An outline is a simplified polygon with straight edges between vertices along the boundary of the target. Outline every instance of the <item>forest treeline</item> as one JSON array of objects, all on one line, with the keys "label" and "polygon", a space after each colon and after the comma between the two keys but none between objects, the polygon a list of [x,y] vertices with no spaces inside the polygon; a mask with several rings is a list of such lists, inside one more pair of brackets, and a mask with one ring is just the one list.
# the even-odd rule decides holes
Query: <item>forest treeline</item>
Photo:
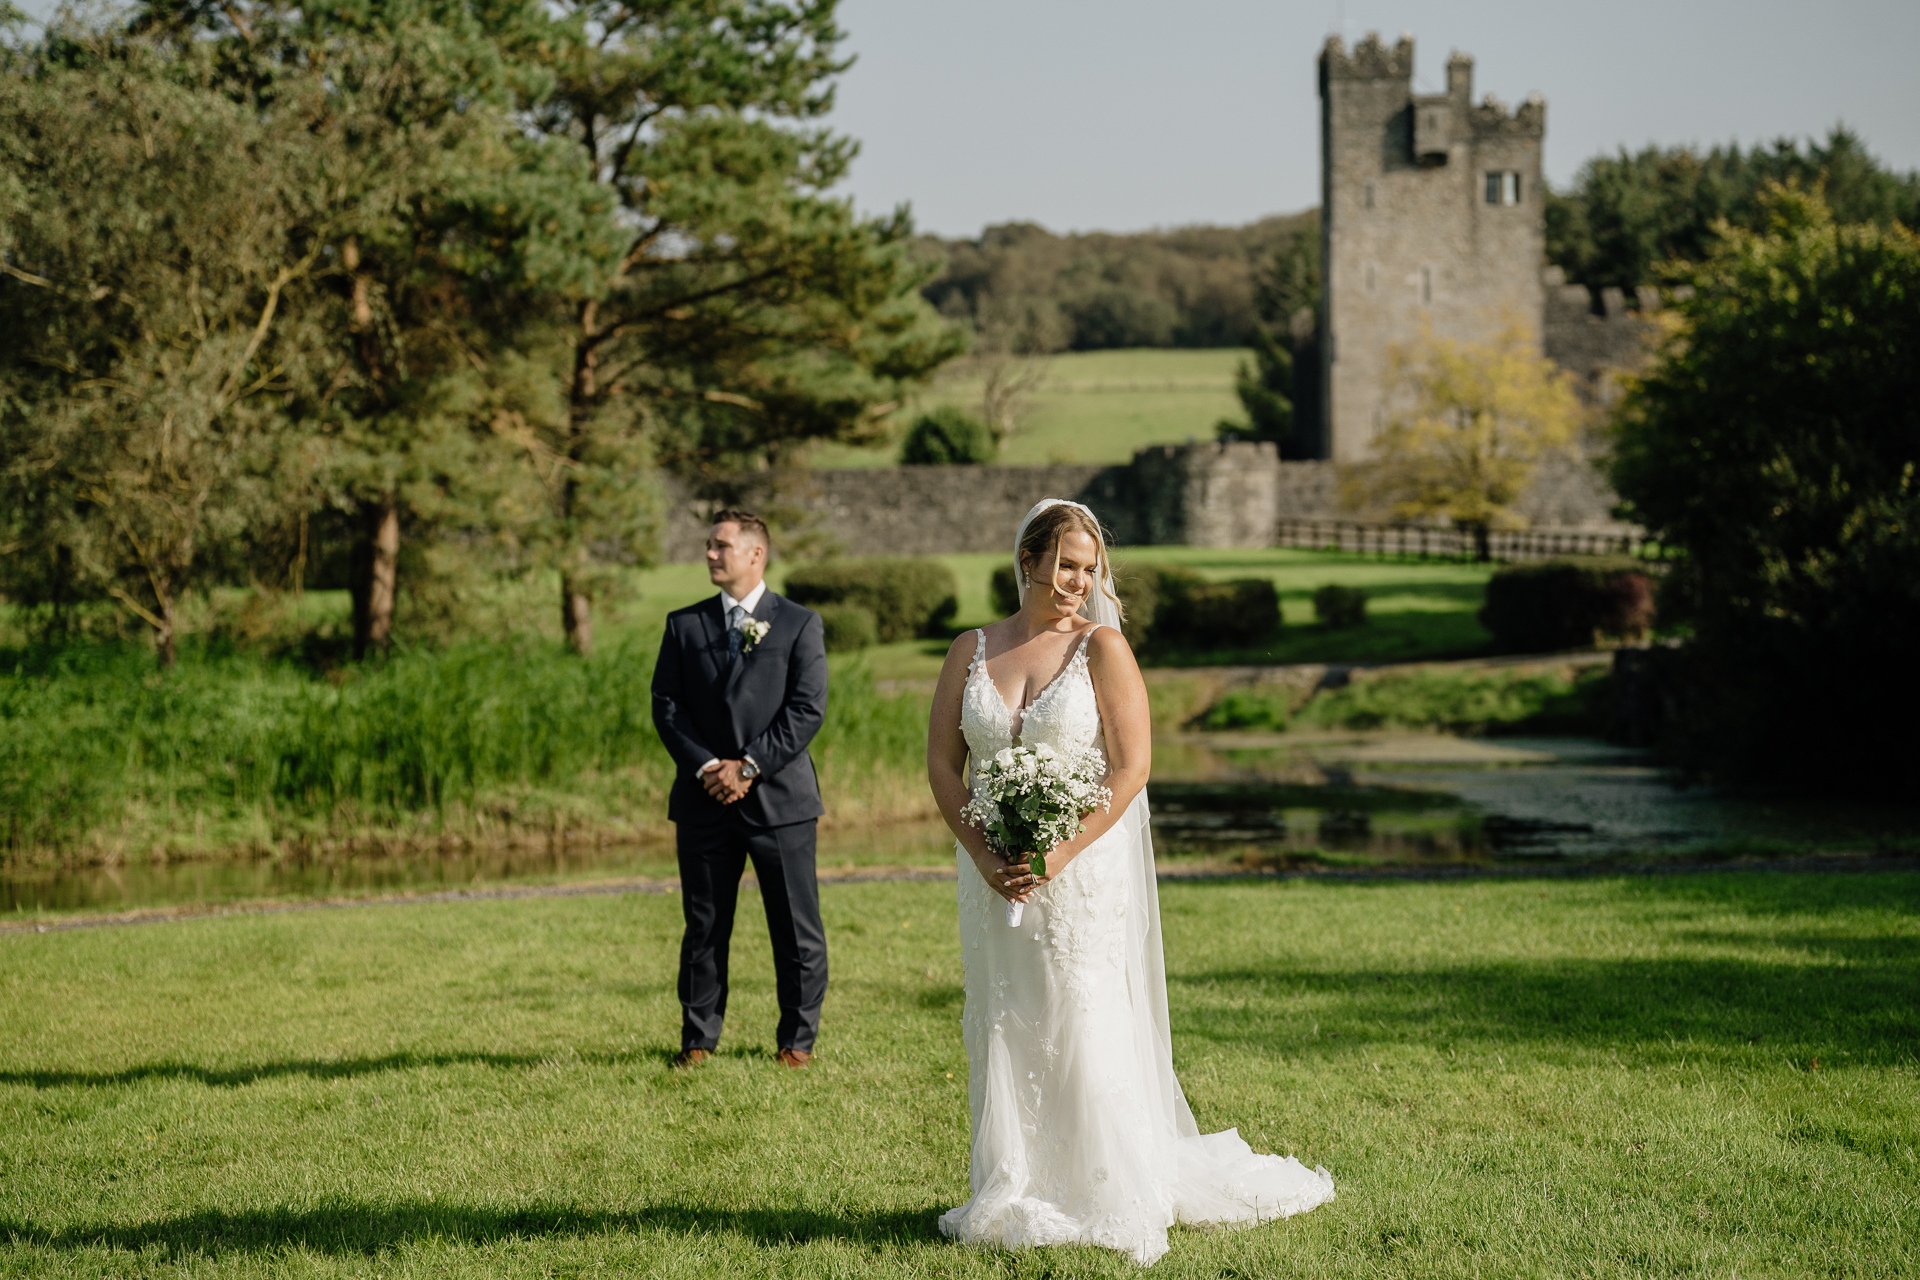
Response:
[{"label": "forest treeline", "polygon": [[[944,270],[923,292],[943,314],[972,323],[985,340],[1035,352],[1145,346],[1200,347],[1260,346],[1262,332],[1284,339],[1293,308],[1314,302],[1318,280],[1302,291],[1275,285],[1308,264],[1317,275],[1317,210],[1233,227],[1198,226],[1133,234],[1055,234],[1028,222],[989,227],[977,239],[924,240],[923,251],[944,261]],[[1920,226],[1920,173],[1898,174],[1881,165],[1855,132],[1838,126],[1822,141],[1780,140],[1764,147],[1650,148],[1590,159],[1564,191],[1549,191],[1545,212],[1548,260],[1578,284],[1632,288],[1664,280],[1668,263],[1700,263],[1710,254],[1723,223],[1752,232],[1763,228],[1763,191],[1774,181],[1821,189],[1836,217],[1848,224]]]},{"label": "forest treeline", "polygon": [[455,0],[142,0],[107,20],[69,9],[36,34],[0,4],[0,595],[56,630],[89,602],[111,602],[148,625],[163,664],[172,663],[182,600],[220,582],[296,588],[329,556],[352,588],[357,653],[387,644],[399,595],[422,610],[473,575],[548,572],[573,647],[590,648],[593,608],[617,564],[646,559],[656,540],[652,477],[663,467],[697,478],[775,464],[810,441],[872,439],[915,384],[966,346],[968,335],[919,296],[930,276],[905,213],[865,219],[833,195],[855,147],[822,125],[843,60],[833,0],[509,0],[481,5]]}]

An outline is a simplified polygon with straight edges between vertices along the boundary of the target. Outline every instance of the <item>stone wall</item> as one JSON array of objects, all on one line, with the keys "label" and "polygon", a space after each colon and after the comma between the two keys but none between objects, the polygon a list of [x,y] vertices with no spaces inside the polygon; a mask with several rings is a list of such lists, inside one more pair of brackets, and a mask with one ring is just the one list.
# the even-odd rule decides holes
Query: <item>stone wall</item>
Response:
[{"label": "stone wall", "polygon": [[1654,317],[1665,301],[1691,296],[1691,290],[1685,287],[1671,291],[1664,300],[1659,289],[1646,285],[1638,289],[1631,309],[1622,289],[1608,286],[1595,298],[1588,286],[1566,283],[1563,269],[1549,266],[1543,273],[1545,296],[1543,353],[1575,376],[1583,398],[1592,403],[1610,405],[1619,373],[1639,371],[1648,365],[1657,328]]},{"label": "stone wall", "polygon": [[[711,512],[729,504],[758,510],[774,521],[781,554],[917,555],[1009,552],[1020,521],[1032,504],[1045,497],[1067,497],[1093,508],[1119,545],[1271,546],[1283,520],[1352,520],[1338,504],[1336,467],[1327,461],[1281,462],[1270,442],[1233,442],[1147,448],[1126,465],[904,467],[814,472],[796,476],[737,477],[727,483],[725,499],[672,491],[664,539],[665,559],[680,562],[699,559]],[[1565,527],[1605,527],[1613,500],[1591,468],[1568,462],[1544,468],[1524,507],[1537,524]]]},{"label": "stone wall", "polygon": [[672,493],[663,541],[667,561],[698,560],[703,551],[709,513],[723,505],[735,505],[768,514],[818,548],[856,555],[921,555],[1009,550],[1020,519],[1043,497],[1078,497],[1108,471],[1125,469],[1091,465],[1048,466],[924,466],[814,471],[803,475],[735,478],[725,502],[680,492]]}]

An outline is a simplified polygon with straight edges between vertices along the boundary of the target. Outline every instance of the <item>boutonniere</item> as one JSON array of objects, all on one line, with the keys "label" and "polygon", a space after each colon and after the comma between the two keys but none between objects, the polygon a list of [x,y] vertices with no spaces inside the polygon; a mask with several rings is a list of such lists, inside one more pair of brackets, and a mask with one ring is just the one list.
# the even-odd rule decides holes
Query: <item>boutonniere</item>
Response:
[{"label": "boutonniere", "polygon": [[742,654],[750,652],[772,630],[769,622],[749,617],[741,621],[742,641]]}]

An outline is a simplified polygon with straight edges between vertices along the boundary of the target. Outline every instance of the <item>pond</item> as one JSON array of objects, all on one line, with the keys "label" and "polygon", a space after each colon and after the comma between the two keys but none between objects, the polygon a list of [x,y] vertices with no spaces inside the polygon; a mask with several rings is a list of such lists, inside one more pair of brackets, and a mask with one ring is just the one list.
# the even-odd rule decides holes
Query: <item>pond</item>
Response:
[{"label": "pond", "polygon": [[[1350,733],[1302,734],[1177,734],[1157,743],[1152,785],[1157,855],[1167,874],[1563,865],[1831,851],[1912,850],[1920,846],[1920,813],[1836,803],[1763,801],[1679,786],[1644,755],[1590,739],[1472,739],[1433,734]],[[597,847],[568,846],[90,867],[0,873],[0,913],[117,911],[162,906],[207,906],[261,899],[347,898],[463,890],[487,886],[670,880],[677,872],[670,842]],[[938,821],[877,829],[826,830],[819,837],[821,878],[951,869],[951,839]]]},{"label": "pond", "polygon": [[1155,825],[1162,857],[1285,869],[1352,866],[1537,865],[1713,859],[1744,855],[1910,849],[1920,842],[1920,811],[1837,802],[1787,801],[1730,796],[1706,787],[1684,787],[1645,753],[1583,738],[1463,738],[1437,734],[1221,734],[1181,736],[1156,746]]}]

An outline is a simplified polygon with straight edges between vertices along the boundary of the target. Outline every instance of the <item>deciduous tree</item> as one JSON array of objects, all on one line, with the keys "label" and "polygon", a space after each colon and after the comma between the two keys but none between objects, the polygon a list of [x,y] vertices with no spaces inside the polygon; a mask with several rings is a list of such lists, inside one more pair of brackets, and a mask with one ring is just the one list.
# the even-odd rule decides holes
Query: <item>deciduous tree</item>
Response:
[{"label": "deciduous tree", "polygon": [[1920,716],[1920,683],[1911,656],[1920,625],[1920,238],[1900,227],[1840,226],[1816,193],[1777,185],[1763,193],[1764,232],[1723,226],[1711,257],[1688,275],[1696,294],[1678,304],[1683,322],[1657,366],[1628,394],[1611,474],[1629,514],[1682,554],[1662,592],[1662,610],[1691,624],[1690,663],[1697,735],[1682,740],[1693,764],[1734,779],[1808,789],[1911,793],[1910,752],[1887,746]]},{"label": "deciduous tree", "polygon": [[1516,323],[1485,344],[1427,336],[1391,354],[1397,409],[1374,442],[1374,459],[1348,467],[1342,478],[1343,495],[1352,506],[1388,507],[1398,519],[1444,518],[1475,531],[1482,559],[1487,558],[1487,530],[1496,527],[1521,527],[1526,523],[1515,507],[1544,455],[1575,445],[1582,414],[1569,377],[1543,356]]},{"label": "deciduous tree", "polygon": [[27,602],[111,597],[150,626],[162,666],[174,663],[181,596],[209,582],[222,553],[275,505],[274,453],[286,431],[285,398],[311,376],[307,306],[326,236],[327,207],[315,199],[325,150],[290,118],[267,119],[204,89],[205,61],[61,22],[34,48],[14,50],[0,82],[0,510],[7,523],[6,590]]}]

